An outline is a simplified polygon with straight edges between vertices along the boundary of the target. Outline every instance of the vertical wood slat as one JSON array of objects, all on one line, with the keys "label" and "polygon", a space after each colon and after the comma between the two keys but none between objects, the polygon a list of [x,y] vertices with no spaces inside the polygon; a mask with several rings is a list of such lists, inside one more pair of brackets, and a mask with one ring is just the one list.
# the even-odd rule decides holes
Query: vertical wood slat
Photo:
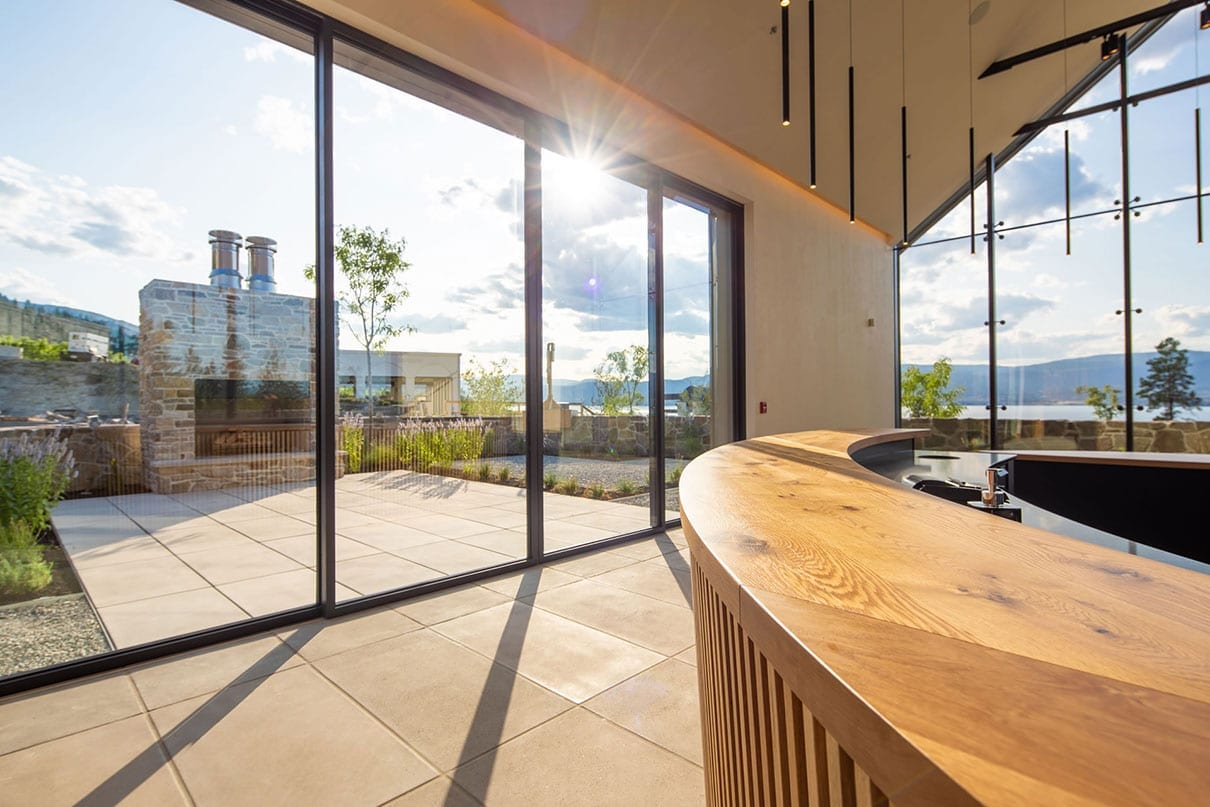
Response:
[{"label": "vertical wood slat", "polygon": [[703,755],[707,802],[714,807],[726,805],[776,805],[780,807],[889,807],[889,800],[817,719],[748,635],[696,563],[692,563],[693,600],[698,654],[698,681],[701,704]]}]

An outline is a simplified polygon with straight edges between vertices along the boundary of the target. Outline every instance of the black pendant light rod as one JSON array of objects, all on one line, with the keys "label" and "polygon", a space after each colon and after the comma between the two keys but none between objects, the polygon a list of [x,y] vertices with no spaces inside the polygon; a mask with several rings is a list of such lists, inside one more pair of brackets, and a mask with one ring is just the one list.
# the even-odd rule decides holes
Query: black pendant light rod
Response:
[{"label": "black pendant light rod", "polygon": [[1071,188],[1070,155],[1069,130],[1064,129],[1064,154],[1065,176],[1065,217],[1066,239],[1066,255],[1071,255]]},{"label": "black pendant light rod", "polygon": [[975,130],[972,125],[969,129],[969,190],[970,212],[970,255],[976,254],[976,237],[975,224],[976,220],[975,199],[975,190],[976,186],[975,179]]},{"label": "black pendant light rod", "polygon": [[905,104],[901,109],[901,163],[902,179],[901,183],[902,197],[902,223],[903,227],[902,246],[908,246],[908,150],[907,108]]},{"label": "black pendant light rod", "polygon": [[1006,71],[1018,65],[1092,41],[1153,20],[1170,16],[1181,10],[1204,3],[1206,0],[1173,0],[1158,7],[1073,35],[1052,43],[994,62],[979,75],[980,79]]},{"label": "black pendant light rod", "polygon": [[1202,244],[1204,239],[1202,168],[1201,119],[1201,110],[1198,106],[1195,110],[1195,150],[1196,154],[1195,161],[1197,220],[1197,243]]},{"label": "black pendant light rod", "polygon": [[789,0],[781,0],[781,30],[782,52],[782,101],[783,111],[782,122],[783,126],[788,126],[790,122],[790,78],[789,53],[790,49],[789,26]]},{"label": "black pendant light rod", "polygon": [[849,217],[850,223],[855,222],[855,115],[854,69],[851,64],[848,69],[848,120],[849,158]]},{"label": "black pendant light rod", "polygon": [[809,96],[808,100],[809,126],[809,186],[814,189],[817,185],[816,162],[816,117],[815,64],[815,0],[809,0],[808,5],[808,84]]}]

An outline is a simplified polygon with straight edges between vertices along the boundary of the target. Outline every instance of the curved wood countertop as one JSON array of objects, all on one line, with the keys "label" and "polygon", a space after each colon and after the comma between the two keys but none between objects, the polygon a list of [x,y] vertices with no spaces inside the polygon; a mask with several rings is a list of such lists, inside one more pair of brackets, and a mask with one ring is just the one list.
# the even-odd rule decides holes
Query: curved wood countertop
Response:
[{"label": "curved wood countertop", "polygon": [[[999,519],[910,489],[861,468],[849,455],[864,447],[910,438],[918,432],[878,432],[808,432],[760,438],[716,448],[689,464],[680,482],[681,516],[693,558],[695,587],[709,588],[772,667],[816,719],[891,802],[897,804],[1205,804],[1210,800],[1210,577]],[[720,718],[708,716],[702,704],[708,758]],[[703,701],[718,688],[717,672],[702,672]],[[700,612],[698,657],[714,652],[709,639],[704,647]]]}]

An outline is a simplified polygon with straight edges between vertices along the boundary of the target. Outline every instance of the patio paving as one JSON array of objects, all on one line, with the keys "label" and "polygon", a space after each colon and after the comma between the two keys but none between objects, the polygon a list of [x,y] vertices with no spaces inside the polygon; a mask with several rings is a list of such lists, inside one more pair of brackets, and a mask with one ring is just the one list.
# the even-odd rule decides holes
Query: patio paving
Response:
[{"label": "patio paving", "polygon": [[679,530],[331,621],[319,620],[0,701],[0,801],[17,804],[128,803],[221,805],[300,804],[385,805],[698,805],[704,803],[692,617],[688,600],[687,549]]},{"label": "patio paving", "polygon": [[[62,501],[52,513],[58,535],[115,646],[125,647],[313,603],[315,595],[315,492],[312,483],[281,486],[260,486],[167,495],[151,493]],[[340,600],[509,562],[525,556],[525,490],[516,487],[403,471],[348,475],[336,482],[337,580]],[[649,527],[646,508],[544,492],[546,546],[550,549],[570,547]]]}]

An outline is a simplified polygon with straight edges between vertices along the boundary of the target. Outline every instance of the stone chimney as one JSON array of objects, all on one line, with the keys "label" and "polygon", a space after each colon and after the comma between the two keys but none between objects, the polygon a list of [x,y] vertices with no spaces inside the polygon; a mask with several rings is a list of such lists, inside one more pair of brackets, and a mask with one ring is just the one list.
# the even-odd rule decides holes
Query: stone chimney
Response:
[{"label": "stone chimney", "polygon": [[250,236],[245,239],[249,256],[249,270],[248,289],[255,292],[273,292],[277,289],[274,277],[274,260],[276,241],[270,238],[258,236]]},{"label": "stone chimney", "polygon": [[212,267],[210,275],[210,282],[212,286],[224,288],[240,288],[242,279],[239,269],[239,259],[242,240],[240,234],[232,231],[216,229],[209,231],[211,249]]}]

